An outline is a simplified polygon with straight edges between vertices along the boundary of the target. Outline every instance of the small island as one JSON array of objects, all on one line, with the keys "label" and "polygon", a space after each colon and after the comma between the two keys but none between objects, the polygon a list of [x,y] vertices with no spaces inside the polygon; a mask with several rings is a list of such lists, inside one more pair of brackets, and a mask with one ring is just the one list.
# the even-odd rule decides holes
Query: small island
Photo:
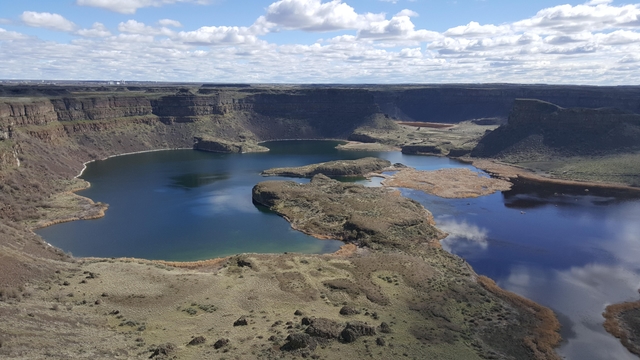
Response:
[{"label": "small island", "polygon": [[243,139],[234,142],[208,136],[201,136],[197,137],[194,137],[194,149],[196,150],[221,153],[241,153],[264,152],[268,152],[269,149],[254,142],[249,140]]},{"label": "small island", "polygon": [[268,169],[262,172],[262,176],[272,176],[295,177],[303,178],[312,177],[318,174],[323,174],[327,176],[364,176],[369,173],[382,171],[392,165],[390,161],[373,157],[367,157],[362,159],[352,160],[342,160],[326,162],[297,167],[289,167]]}]

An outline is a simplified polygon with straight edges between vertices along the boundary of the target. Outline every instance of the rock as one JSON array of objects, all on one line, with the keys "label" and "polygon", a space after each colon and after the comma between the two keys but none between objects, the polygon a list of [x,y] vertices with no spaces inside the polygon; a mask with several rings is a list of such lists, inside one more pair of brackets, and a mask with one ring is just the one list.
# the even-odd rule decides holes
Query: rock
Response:
[{"label": "rock", "polygon": [[294,313],[295,316],[302,316],[303,314],[304,313],[300,310],[296,310]]},{"label": "rock", "polygon": [[287,338],[287,343],[282,346],[280,350],[285,350],[289,351],[306,348],[312,350],[314,350],[317,345],[315,341],[311,337],[309,334],[303,333],[292,333]]},{"label": "rock", "polygon": [[340,309],[339,313],[342,315],[347,316],[353,315],[360,314],[360,311],[353,307],[349,306],[344,306]]},{"label": "rock", "polygon": [[386,342],[384,338],[382,338],[378,337],[376,340],[376,344],[379,346],[385,346],[386,344]]},{"label": "rock", "polygon": [[322,174],[328,176],[362,176],[371,172],[375,172],[380,171],[392,165],[388,160],[370,157],[354,160],[340,160],[308,165],[299,167],[275,168],[266,170],[262,172],[263,176],[307,177],[312,177],[318,174]]},{"label": "rock", "polygon": [[307,317],[304,317],[303,319],[302,317],[301,324],[307,326],[311,324],[311,319]]},{"label": "rock", "polygon": [[261,152],[266,152],[270,150],[265,147],[261,146],[254,142],[246,141],[233,142],[216,138],[206,136],[194,137],[194,149],[203,151],[223,153],[238,153]]},{"label": "rock", "polygon": [[103,302],[99,299],[95,301],[94,303],[95,305],[99,305]]},{"label": "rock", "polygon": [[391,329],[388,323],[384,322],[383,321],[379,327],[380,331],[380,332],[385,333],[391,333]]},{"label": "rock", "polygon": [[369,325],[365,323],[359,321],[355,321],[353,322],[349,322],[345,328],[345,330],[348,329],[352,330],[357,336],[372,336],[377,334],[375,326]]},{"label": "rock", "polygon": [[314,337],[318,337],[328,339],[336,339],[339,337],[342,330],[342,326],[338,323],[332,320],[324,318],[317,318],[311,320],[309,325],[305,331],[309,335]]},{"label": "rock", "polygon": [[242,316],[233,323],[233,326],[246,326],[248,325],[248,321],[247,320],[244,316]]},{"label": "rock", "polygon": [[202,336],[198,336],[194,338],[186,345],[191,346],[193,346],[202,344],[206,342],[206,338]]},{"label": "rock", "polygon": [[219,349],[226,346],[230,343],[230,340],[228,339],[222,338],[218,340],[213,344],[214,349]]},{"label": "rock", "polygon": [[357,340],[358,336],[356,332],[352,329],[348,328],[345,328],[341,333],[340,337],[344,342],[349,343],[354,342]]},{"label": "rock", "polygon": [[152,353],[150,357],[148,358],[152,359],[158,357],[163,358],[171,355],[175,352],[177,348],[175,344],[169,343],[167,343],[150,350]]}]

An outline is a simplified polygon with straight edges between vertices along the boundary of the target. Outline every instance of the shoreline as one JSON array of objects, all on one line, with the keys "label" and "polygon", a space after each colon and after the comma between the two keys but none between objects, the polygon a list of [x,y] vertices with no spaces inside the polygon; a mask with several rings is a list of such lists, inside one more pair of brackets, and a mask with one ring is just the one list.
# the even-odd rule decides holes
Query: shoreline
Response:
[{"label": "shoreline", "polygon": [[640,301],[633,302],[625,302],[607,306],[602,314],[605,319],[603,326],[608,333],[619,339],[623,346],[636,355],[640,355],[640,349],[637,345],[632,343],[630,337],[633,338],[633,334],[629,334],[623,323],[623,320],[619,317],[625,312],[640,309]]},{"label": "shoreline", "polygon": [[561,179],[539,175],[528,169],[511,164],[503,163],[496,160],[481,158],[453,158],[473,166],[488,173],[493,176],[506,179],[517,178],[529,181],[559,185],[572,186],[580,186],[604,189],[609,189],[622,190],[634,192],[640,192],[640,188],[618,183],[588,181]]},{"label": "shoreline", "polygon": [[[80,171],[78,175],[74,176],[77,180],[84,172],[87,168],[88,164],[98,161],[103,161],[112,158],[122,156],[138,154],[163,151],[178,150],[193,150],[193,148],[161,148],[163,149],[158,149],[144,150],[132,152],[117,154],[108,156],[104,158],[90,160],[83,163],[83,167],[81,171]],[[85,189],[80,189],[79,191]]]}]

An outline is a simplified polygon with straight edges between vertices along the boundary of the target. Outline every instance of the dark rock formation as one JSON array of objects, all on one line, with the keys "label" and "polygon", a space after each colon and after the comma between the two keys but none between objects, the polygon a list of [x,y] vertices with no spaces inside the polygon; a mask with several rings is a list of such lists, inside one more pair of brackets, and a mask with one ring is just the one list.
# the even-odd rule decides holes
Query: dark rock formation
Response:
[{"label": "dark rock formation", "polygon": [[444,153],[443,149],[437,146],[433,145],[406,145],[402,147],[402,154],[409,154],[413,155],[417,154],[422,155],[443,155]]},{"label": "dark rock formation", "polygon": [[233,326],[247,326],[248,324],[248,323],[247,319],[243,316],[242,316],[233,323]]},{"label": "dark rock formation", "polygon": [[228,345],[230,341],[231,340],[223,338],[218,340],[213,344],[214,349],[219,349]]},{"label": "dark rock formation", "polygon": [[206,342],[206,338],[202,336],[196,336],[198,337],[194,337],[187,345],[189,346],[193,346],[203,344]]},{"label": "dark rock formation", "polygon": [[148,357],[151,359],[155,359],[159,360],[162,359],[166,359],[173,355],[175,352],[177,348],[174,344],[170,343],[167,343],[150,350],[153,353]]},{"label": "dark rock formation", "polygon": [[340,314],[346,316],[360,314],[360,311],[353,307],[344,305],[339,312]]},{"label": "dark rock formation", "polygon": [[520,99],[515,102],[507,124],[486,135],[472,152],[471,156],[498,158],[513,162],[541,160],[561,156],[587,156],[613,154],[640,149],[640,115],[614,109],[563,108],[553,104],[537,100]]},{"label": "dark rock formation", "polygon": [[316,341],[307,333],[292,333],[286,339],[287,343],[282,346],[281,350],[291,351],[305,348],[310,350],[314,350],[317,345]]},{"label": "dark rock formation", "polygon": [[341,324],[331,320],[324,318],[315,318],[311,320],[309,325],[305,331],[308,335],[321,338],[328,339],[337,339],[340,335],[343,328]]},{"label": "dark rock formation", "polygon": [[256,144],[256,143],[248,141],[232,142],[220,139],[204,136],[194,138],[194,149],[203,151],[223,153],[237,153],[260,152],[266,152],[270,150],[265,147]]},{"label": "dark rock formation", "polygon": [[370,157],[354,160],[340,160],[314,164],[298,167],[276,168],[266,170],[262,172],[263,176],[305,177],[313,177],[314,175],[321,174],[328,176],[362,176],[371,172],[377,172],[392,165],[388,160]]}]

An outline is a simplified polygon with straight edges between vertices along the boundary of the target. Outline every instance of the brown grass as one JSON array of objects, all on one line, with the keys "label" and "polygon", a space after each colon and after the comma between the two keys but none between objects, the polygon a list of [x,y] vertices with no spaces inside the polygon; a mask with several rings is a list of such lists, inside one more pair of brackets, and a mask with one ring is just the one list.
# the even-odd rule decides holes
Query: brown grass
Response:
[{"label": "brown grass", "polygon": [[444,169],[433,171],[422,171],[411,168],[402,169],[382,181],[382,185],[387,186],[409,188],[418,190],[441,197],[448,198],[474,198],[491,194],[498,191],[505,191],[511,189],[512,183],[501,179],[481,177],[475,172],[468,169]]},{"label": "brown grass", "polygon": [[636,355],[640,355],[640,349],[635,346],[630,340],[630,334],[626,331],[620,318],[621,315],[626,312],[631,310],[640,309],[640,301],[628,302],[617,304],[607,306],[603,315],[605,319],[604,326],[605,330],[620,340],[627,349]]},{"label": "brown grass", "polygon": [[627,190],[636,192],[640,192],[640,188],[616,183],[608,183],[588,181],[570,180],[560,179],[547,176],[542,176],[524,168],[509,164],[502,163],[494,160],[486,159],[466,159],[475,167],[481,169],[495,176],[505,179],[519,178],[532,181],[555,184],[561,185],[578,186],[606,189],[614,189]]},{"label": "brown grass", "polygon": [[454,124],[437,123],[423,122],[398,122],[398,124],[403,125],[417,127],[433,128],[437,129],[450,128],[454,126]]},{"label": "brown grass", "polygon": [[535,359],[561,359],[555,352],[554,348],[558,346],[561,340],[559,333],[560,328],[560,324],[552,310],[511,292],[502,289],[490,278],[483,276],[479,276],[477,280],[486,290],[519,308],[529,312],[535,317],[538,323],[536,327],[532,330],[532,335],[525,338],[525,344],[533,351]]}]

